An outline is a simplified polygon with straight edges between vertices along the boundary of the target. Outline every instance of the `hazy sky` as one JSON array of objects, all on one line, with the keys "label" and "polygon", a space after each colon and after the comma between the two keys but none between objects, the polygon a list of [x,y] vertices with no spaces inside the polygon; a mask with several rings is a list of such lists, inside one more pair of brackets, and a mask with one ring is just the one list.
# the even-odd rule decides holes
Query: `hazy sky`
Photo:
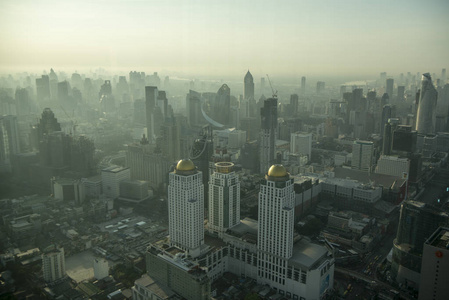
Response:
[{"label": "hazy sky", "polygon": [[107,0],[72,1],[56,0],[0,0],[0,71],[15,69],[19,71],[65,68],[72,71],[101,67],[111,69],[169,72],[176,70],[186,74],[208,74],[215,75],[242,74],[248,68],[256,73],[284,75],[351,74],[376,74],[384,70],[393,75],[403,71],[440,72],[442,67],[449,67],[449,0],[339,1],[273,1],[259,0],[219,1],[209,0],[193,1]]}]

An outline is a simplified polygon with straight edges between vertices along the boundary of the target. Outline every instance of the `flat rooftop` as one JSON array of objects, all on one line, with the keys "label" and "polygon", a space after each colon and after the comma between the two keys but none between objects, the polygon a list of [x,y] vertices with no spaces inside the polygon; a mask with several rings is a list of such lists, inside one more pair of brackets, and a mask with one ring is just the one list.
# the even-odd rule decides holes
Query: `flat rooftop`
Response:
[{"label": "flat rooftop", "polygon": [[426,242],[425,244],[428,244],[434,247],[440,248],[444,249],[449,250],[449,228],[445,227],[440,227],[435,232]]},{"label": "flat rooftop", "polygon": [[292,257],[289,260],[289,264],[295,265],[301,268],[312,269],[316,263],[320,261],[322,257],[326,256],[328,252],[327,248],[316,244],[311,243],[311,242],[304,238],[301,239],[301,240],[294,244],[293,253]]}]

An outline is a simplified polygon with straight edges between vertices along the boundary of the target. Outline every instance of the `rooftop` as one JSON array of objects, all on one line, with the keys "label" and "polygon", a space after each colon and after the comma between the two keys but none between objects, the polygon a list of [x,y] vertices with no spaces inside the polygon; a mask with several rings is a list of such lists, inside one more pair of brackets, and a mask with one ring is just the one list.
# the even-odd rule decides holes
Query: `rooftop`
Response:
[{"label": "rooftop", "polygon": [[430,244],[431,246],[444,249],[449,250],[449,228],[445,227],[439,227],[435,232],[426,242],[426,244]]},{"label": "rooftop", "polygon": [[311,269],[321,260],[321,258],[327,255],[328,251],[325,247],[312,243],[308,240],[302,237],[298,242],[294,244],[293,254],[289,261],[290,264],[296,265],[302,268]]}]

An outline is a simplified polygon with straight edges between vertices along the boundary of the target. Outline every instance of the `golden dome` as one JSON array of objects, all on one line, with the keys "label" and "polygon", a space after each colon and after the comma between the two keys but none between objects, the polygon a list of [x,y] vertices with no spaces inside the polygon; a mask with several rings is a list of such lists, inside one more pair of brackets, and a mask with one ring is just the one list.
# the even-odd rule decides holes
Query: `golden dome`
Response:
[{"label": "golden dome", "polygon": [[276,165],[272,165],[268,171],[267,175],[271,177],[283,177],[288,176],[288,174],[284,166],[280,164],[274,164]]},{"label": "golden dome", "polygon": [[177,162],[176,170],[181,171],[191,171],[195,170],[195,166],[193,162],[189,159],[181,159],[183,160],[179,160],[178,164]]}]

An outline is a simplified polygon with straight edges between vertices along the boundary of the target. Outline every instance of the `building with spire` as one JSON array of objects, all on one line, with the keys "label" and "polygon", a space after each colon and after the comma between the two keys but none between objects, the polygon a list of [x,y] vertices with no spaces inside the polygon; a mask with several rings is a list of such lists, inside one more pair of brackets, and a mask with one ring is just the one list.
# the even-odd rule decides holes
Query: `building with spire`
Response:
[{"label": "building with spire", "polygon": [[243,96],[244,100],[247,100],[254,99],[254,82],[253,77],[249,70],[248,70],[244,78],[244,92]]}]

